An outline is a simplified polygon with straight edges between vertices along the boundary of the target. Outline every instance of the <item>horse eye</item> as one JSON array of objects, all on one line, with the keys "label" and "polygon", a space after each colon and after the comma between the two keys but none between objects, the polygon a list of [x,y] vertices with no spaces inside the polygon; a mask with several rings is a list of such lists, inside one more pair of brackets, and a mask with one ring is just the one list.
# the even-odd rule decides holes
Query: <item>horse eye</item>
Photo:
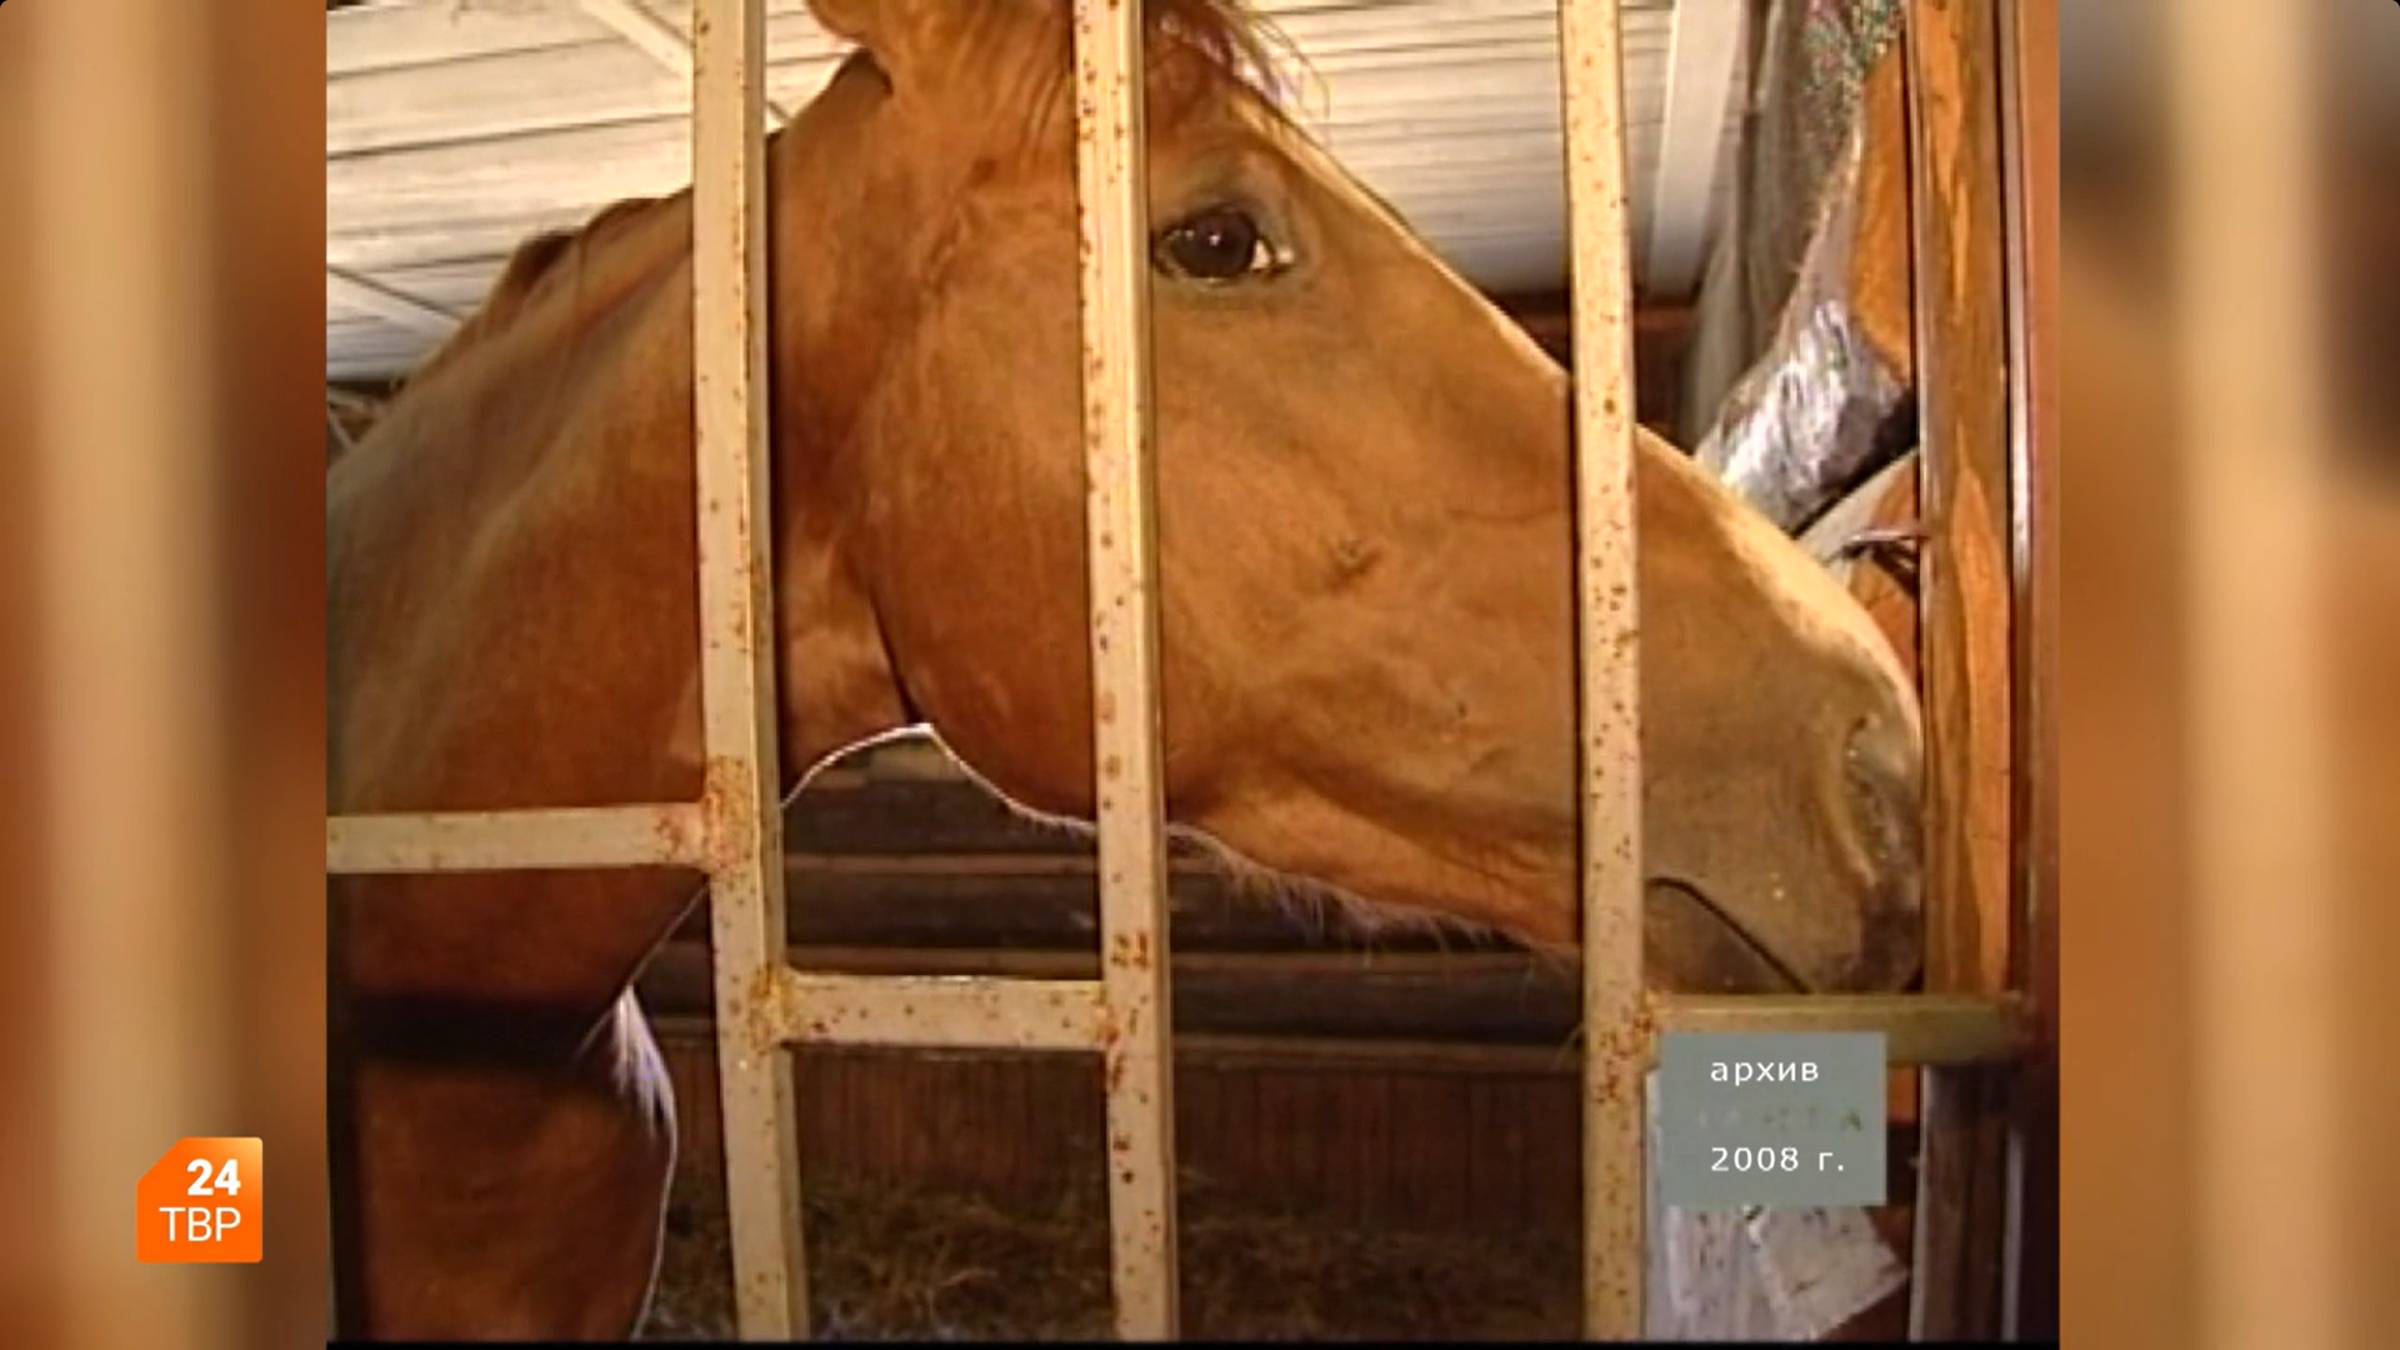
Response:
[{"label": "horse eye", "polygon": [[1199,212],[1171,226],[1158,236],[1154,250],[1158,265],[1170,274],[1206,282],[1226,282],[1274,270],[1281,264],[1277,251],[1248,212],[1233,206],[1215,206]]}]

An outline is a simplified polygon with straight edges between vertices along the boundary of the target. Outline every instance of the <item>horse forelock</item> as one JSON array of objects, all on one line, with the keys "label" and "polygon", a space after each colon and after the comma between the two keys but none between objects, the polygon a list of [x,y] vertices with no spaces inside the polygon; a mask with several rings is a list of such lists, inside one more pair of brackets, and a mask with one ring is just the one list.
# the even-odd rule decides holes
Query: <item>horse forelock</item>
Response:
[{"label": "horse forelock", "polygon": [[1282,107],[1285,88],[1276,53],[1296,53],[1291,42],[1271,20],[1242,0],[1145,0],[1145,16],[1154,76],[1161,62],[1180,54],[1197,59],[1203,69],[1232,84],[1247,90],[1272,106]]},{"label": "horse forelock", "polygon": [[[1281,30],[1244,0],[1143,0],[1148,117],[1154,126],[1172,125],[1190,110],[1232,92],[1280,116],[1288,93],[1279,55],[1301,59]],[[1017,152],[1037,155],[1058,144],[1056,134],[1073,120],[1073,0],[967,1],[972,7],[957,20],[955,78],[976,84],[988,107],[1010,114],[995,125],[1014,128]]]}]

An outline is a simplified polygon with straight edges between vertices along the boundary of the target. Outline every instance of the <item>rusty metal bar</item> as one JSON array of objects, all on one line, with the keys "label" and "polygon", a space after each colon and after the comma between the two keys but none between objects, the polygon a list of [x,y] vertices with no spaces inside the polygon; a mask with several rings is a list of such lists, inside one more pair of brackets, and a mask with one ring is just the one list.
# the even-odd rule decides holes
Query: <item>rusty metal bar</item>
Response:
[{"label": "rusty metal bar", "polygon": [[1584,1332],[1595,1339],[1634,1338],[1643,1332],[1644,1077],[1652,1043],[1642,988],[1641,784],[1632,311],[1619,6],[1616,0],[1560,0],[1560,15],[1572,252],[1581,806],[1581,881],[1586,1074],[1584,1101]]},{"label": "rusty metal bar", "polygon": [[1742,1032],[1883,1032],[1887,1038],[1887,1056],[1894,1065],[1957,1065],[2010,1060],[2023,1052],[2031,1040],[2030,1014],[2021,998],[1921,994],[1869,995],[1796,995],[1670,996],[1658,1000],[1656,1019],[1660,1031],[1723,1033]]},{"label": "rusty metal bar", "polygon": [[510,811],[336,816],[326,820],[327,872],[334,874],[420,874],[441,872],[655,866],[702,866],[705,858],[705,822],[700,808],[691,802],[620,806]]},{"label": "rusty metal bar", "polygon": [[1084,412],[1095,785],[1106,1029],[1103,1045],[1108,1102],[1111,1274],[1118,1334],[1127,1339],[1170,1339],[1179,1331],[1167,902],[1158,666],[1158,584],[1148,294],[1142,6],[1113,0],[1077,0],[1074,11]]},{"label": "rusty metal bar", "polygon": [[759,1034],[787,1043],[1043,1050],[1095,1050],[1101,1048],[1105,1024],[1103,986],[1098,980],[1004,978],[992,976],[924,975],[909,976],[820,974],[786,969],[779,978],[773,1026]]},{"label": "rusty metal bar", "polygon": [[707,760],[702,808],[707,812],[720,1081],[727,1172],[741,1183],[727,1187],[737,1322],[746,1339],[786,1339],[807,1335],[807,1313],[792,1060],[773,1031],[785,928],[771,592],[770,489],[765,400],[767,317],[762,0],[698,0],[693,13],[693,107],[694,389],[703,719]]}]

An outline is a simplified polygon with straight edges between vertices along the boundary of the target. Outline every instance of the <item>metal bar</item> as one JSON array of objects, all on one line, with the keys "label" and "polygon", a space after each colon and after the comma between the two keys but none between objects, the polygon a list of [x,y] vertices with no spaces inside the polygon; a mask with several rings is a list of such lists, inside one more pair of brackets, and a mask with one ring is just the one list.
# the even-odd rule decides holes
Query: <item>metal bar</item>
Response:
[{"label": "metal bar", "polygon": [[478,812],[336,816],[326,819],[327,872],[333,874],[419,874],[444,872],[702,865],[706,853],[702,810],[691,802],[604,807]]},{"label": "metal bar", "polygon": [[1586,1083],[1584,1106],[1584,1331],[1592,1338],[1627,1339],[1643,1332],[1644,1076],[1652,1044],[1642,986],[1641,784],[1632,319],[1619,5],[1616,0],[1560,0],[1573,285],[1581,821],[1581,875]]},{"label": "metal bar", "polygon": [[807,1313],[792,1059],[773,1035],[785,924],[780,828],[780,781],[770,595],[770,484],[766,428],[766,238],[763,141],[764,17],[761,0],[698,0],[693,19],[694,392],[703,718],[707,756],[702,807],[708,815],[720,1087],[728,1188],[737,1324],[746,1339],[805,1337]]},{"label": "metal bar", "polygon": [[1884,1032],[1890,1063],[1901,1065],[1952,1065],[2006,1061],[2022,1053],[2031,1042],[2027,1007],[2017,998],[1912,994],[1855,996],[1811,994],[1783,996],[1671,996],[1659,1000],[1657,1022],[1662,1031],[1701,1032]]},{"label": "metal bar", "polygon": [[1172,1339],[1179,1327],[1166,874],[1158,671],[1156,514],[1150,370],[1144,132],[1143,6],[1115,0],[1078,0],[1074,7],[1084,411],[1095,788],[1106,1027],[1103,1047],[1108,1103],[1111,1271],[1118,1334],[1127,1339]]},{"label": "metal bar", "polygon": [[761,1034],[789,1043],[1044,1050],[1094,1050],[1103,1046],[1104,990],[1099,980],[1024,979],[988,976],[924,975],[907,976],[818,974],[786,969],[778,979],[779,1002],[771,1009],[772,1029]]}]

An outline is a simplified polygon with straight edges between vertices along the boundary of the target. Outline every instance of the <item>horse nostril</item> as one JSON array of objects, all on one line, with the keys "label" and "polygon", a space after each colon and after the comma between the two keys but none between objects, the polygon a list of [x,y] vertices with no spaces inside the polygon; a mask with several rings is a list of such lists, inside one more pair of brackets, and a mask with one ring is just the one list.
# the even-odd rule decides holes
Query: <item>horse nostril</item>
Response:
[{"label": "horse nostril", "polygon": [[1868,715],[1855,725],[1844,747],[1843,776],[1848,802],[1849,828],[1871,885],[1863,902],[1861,948],[1853,982],[1861,988],[1891,988],[1913,973],[1919,948],[1918,917],[1921,882],[1921,752],[1906,724],[1888,716]]},{"label": "horse nostril", "polygon": [[1844,748],[1844,779],[1854,828],[1877,874],[1914,873],[1917,867],[1921,766],[1914,739],[1887,717],[1871,714],[1855,724]]}]

